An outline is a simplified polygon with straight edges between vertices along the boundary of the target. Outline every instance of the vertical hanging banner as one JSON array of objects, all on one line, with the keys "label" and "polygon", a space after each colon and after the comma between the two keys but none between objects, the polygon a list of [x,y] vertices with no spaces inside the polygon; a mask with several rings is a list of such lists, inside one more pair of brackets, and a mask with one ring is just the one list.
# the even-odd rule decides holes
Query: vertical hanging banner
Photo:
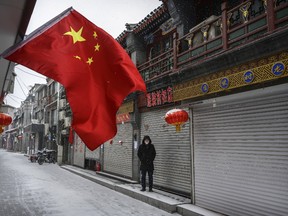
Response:
[{"label": "vertical hanging banner", "polygon": [[72,8],[71,7],[38,29],[33,32],[24,40],[19,44],[12,47],[0,55],[10,61],[21,64],[62,84],[65,88],[67,96],[73,115],[72,127],[90,150],[94,150],[99,146],[116,135],[117,131],[116,122],[116,113],[126,96],[135,91],[146,91],[146,86],[139,72],[127,53],[115,39],[102,29],[98,27]]}]

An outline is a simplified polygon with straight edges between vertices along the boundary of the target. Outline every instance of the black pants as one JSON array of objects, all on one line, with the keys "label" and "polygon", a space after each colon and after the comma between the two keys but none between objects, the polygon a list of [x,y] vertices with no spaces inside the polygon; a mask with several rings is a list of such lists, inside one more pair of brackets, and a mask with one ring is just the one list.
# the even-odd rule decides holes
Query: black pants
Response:
[{"label": "black pants", "polygon": [[145,169],[141,170],[141,184],[143,189],[147,188],[146,187],[146,173],[148,172],[149,185],[149,189],[152,189],[153,185],[153,170],[148,170]]}]

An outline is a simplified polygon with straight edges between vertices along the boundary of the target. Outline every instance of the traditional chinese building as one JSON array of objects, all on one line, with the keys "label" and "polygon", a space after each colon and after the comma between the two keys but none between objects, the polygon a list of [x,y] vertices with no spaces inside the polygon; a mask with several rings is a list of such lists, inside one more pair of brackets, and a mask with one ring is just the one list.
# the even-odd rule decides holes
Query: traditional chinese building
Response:
[{"label": "traditional chinese building", "polygon": [[[285,215],[288,211],[287,153],[288,149],[288,86],[287,82],[288,44],[288,2],[283,0],[267,1],[258,0],[252,1],[191,1],[165,0],[161,6],[153,11],[138,24],[127,24],[127,28],[117,39],[130,55],[137,66],[147,86],[147,94],[133,95],[126,99],[130,109],[119,113],[129,113],[130,121],[123,120],[118,126],[118,133],[114,139],[104,144],[104,156],[103,171],[133,179],[137,177],[137,161],[135,153],[144,135],[150,135],[157,152],[155,163],[154,183],[156,187],[190,197],[192,204],[226,215]],[[181,108],[189,113],[189,120],[179,132],[165,122],[163,117],[171,108]]]},{"label": "traditional chinese building", "polygon": [[[288,174],[287,170],[288,156],[288,85],[287,81],[288,43],[288,2],[284,0],[215,1],[209,0],[202,1],[162,0],[163,4],[153,11],[137,24],[127,24],[126,29],[117,39],[130,55],[146,83],[147,93],[133,93],[127,97],[117,114],[117,132],[116,136],[91,153],[78,136],[74,135],[73,155],[72,164],[92,169],[96,162],[101,163],[101,172],[139,182],[139,161],[137,157],[137,150],[144,135],[150,135],[157,152],[155,163],[154,183],[157,188],[189,197],[194,205],[227,215],[285,215],[288,211]],[[184,109],[189,115],[189,119],[177,133],[175,127],[167,124],[164,119],[165,113],[174,108]]]}]

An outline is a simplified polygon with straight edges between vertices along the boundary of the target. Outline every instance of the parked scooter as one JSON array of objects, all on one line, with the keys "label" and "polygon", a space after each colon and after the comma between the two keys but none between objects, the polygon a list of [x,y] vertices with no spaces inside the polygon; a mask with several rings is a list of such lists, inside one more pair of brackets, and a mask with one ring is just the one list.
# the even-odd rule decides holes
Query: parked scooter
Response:
[{"label": "parked scooter", "polygon": [[55,156],[56,152],[55,150],[51,150],[45,149],[41,151],[38,151],[38,164],[41,165],[45,162],[50,163],[51,163],[55,164],[56,162],[56,158]]},{"label": "parked scooter", "polygon": [[31,155],[30,155],[28,159],[33,163],[37,161],[38,159],[38,154],[33,154]]}]

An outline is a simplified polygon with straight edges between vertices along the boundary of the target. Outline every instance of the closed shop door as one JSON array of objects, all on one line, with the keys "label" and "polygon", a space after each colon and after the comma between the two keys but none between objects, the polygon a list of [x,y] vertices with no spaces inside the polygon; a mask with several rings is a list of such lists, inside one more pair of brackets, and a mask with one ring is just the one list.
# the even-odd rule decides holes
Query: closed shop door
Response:
[{"label": "closed shop door", "polygon": [[92,151],[88,148],[86,146],[85,148],[85,159],[98,160],[100,160],[100,147],[99,147],[96,149]]},{"label": "closed shop door", "polygon": [[85,145],[79,136],[75,133],[74,137],[73,156],[73,165],[75,165],[84,168],[84,164],[85,158],[84,160],[85,150]]},{"label": "closed shop door", "polygon": [[176,132],[175,126],[169,125],[165,122],[164,117],[167,111],[171,109],[162,109],[149,112],[141,113],[141,140],[145,135],[149,135],[151,138],[156,150],[156,158],[154,162],[154,182],[155,186],[189,196],[191,193],[191,176],[190,172],[191,168],[191,163],[190,157],[191,153],[190,146],[189,125],[189,121],[182,128],[180,132]]},{"label": "closed shop door", "polygon": [[118,124],[117,126],[117,130],[118,130],[116,135],[113,139],[113,143],[109,142],[111,141],[105,143],[104,148],[104,158],[103,171],[118,175],[123,177],[132,178],[132,153],[133,141],[132,136],[133,128],[131,124],[132,123],[125,123],[123,124]]},{"label": "closed shop door", "polygon": [[211,100],[204,101],[203,104],[193,107],[193,124],[195,159],[195,199],[197,205],[231,216],[253,216],[257,215],[266,216],[282,216],[287,215],[288,211],[288,90],[288,84],[251,91]]}]

